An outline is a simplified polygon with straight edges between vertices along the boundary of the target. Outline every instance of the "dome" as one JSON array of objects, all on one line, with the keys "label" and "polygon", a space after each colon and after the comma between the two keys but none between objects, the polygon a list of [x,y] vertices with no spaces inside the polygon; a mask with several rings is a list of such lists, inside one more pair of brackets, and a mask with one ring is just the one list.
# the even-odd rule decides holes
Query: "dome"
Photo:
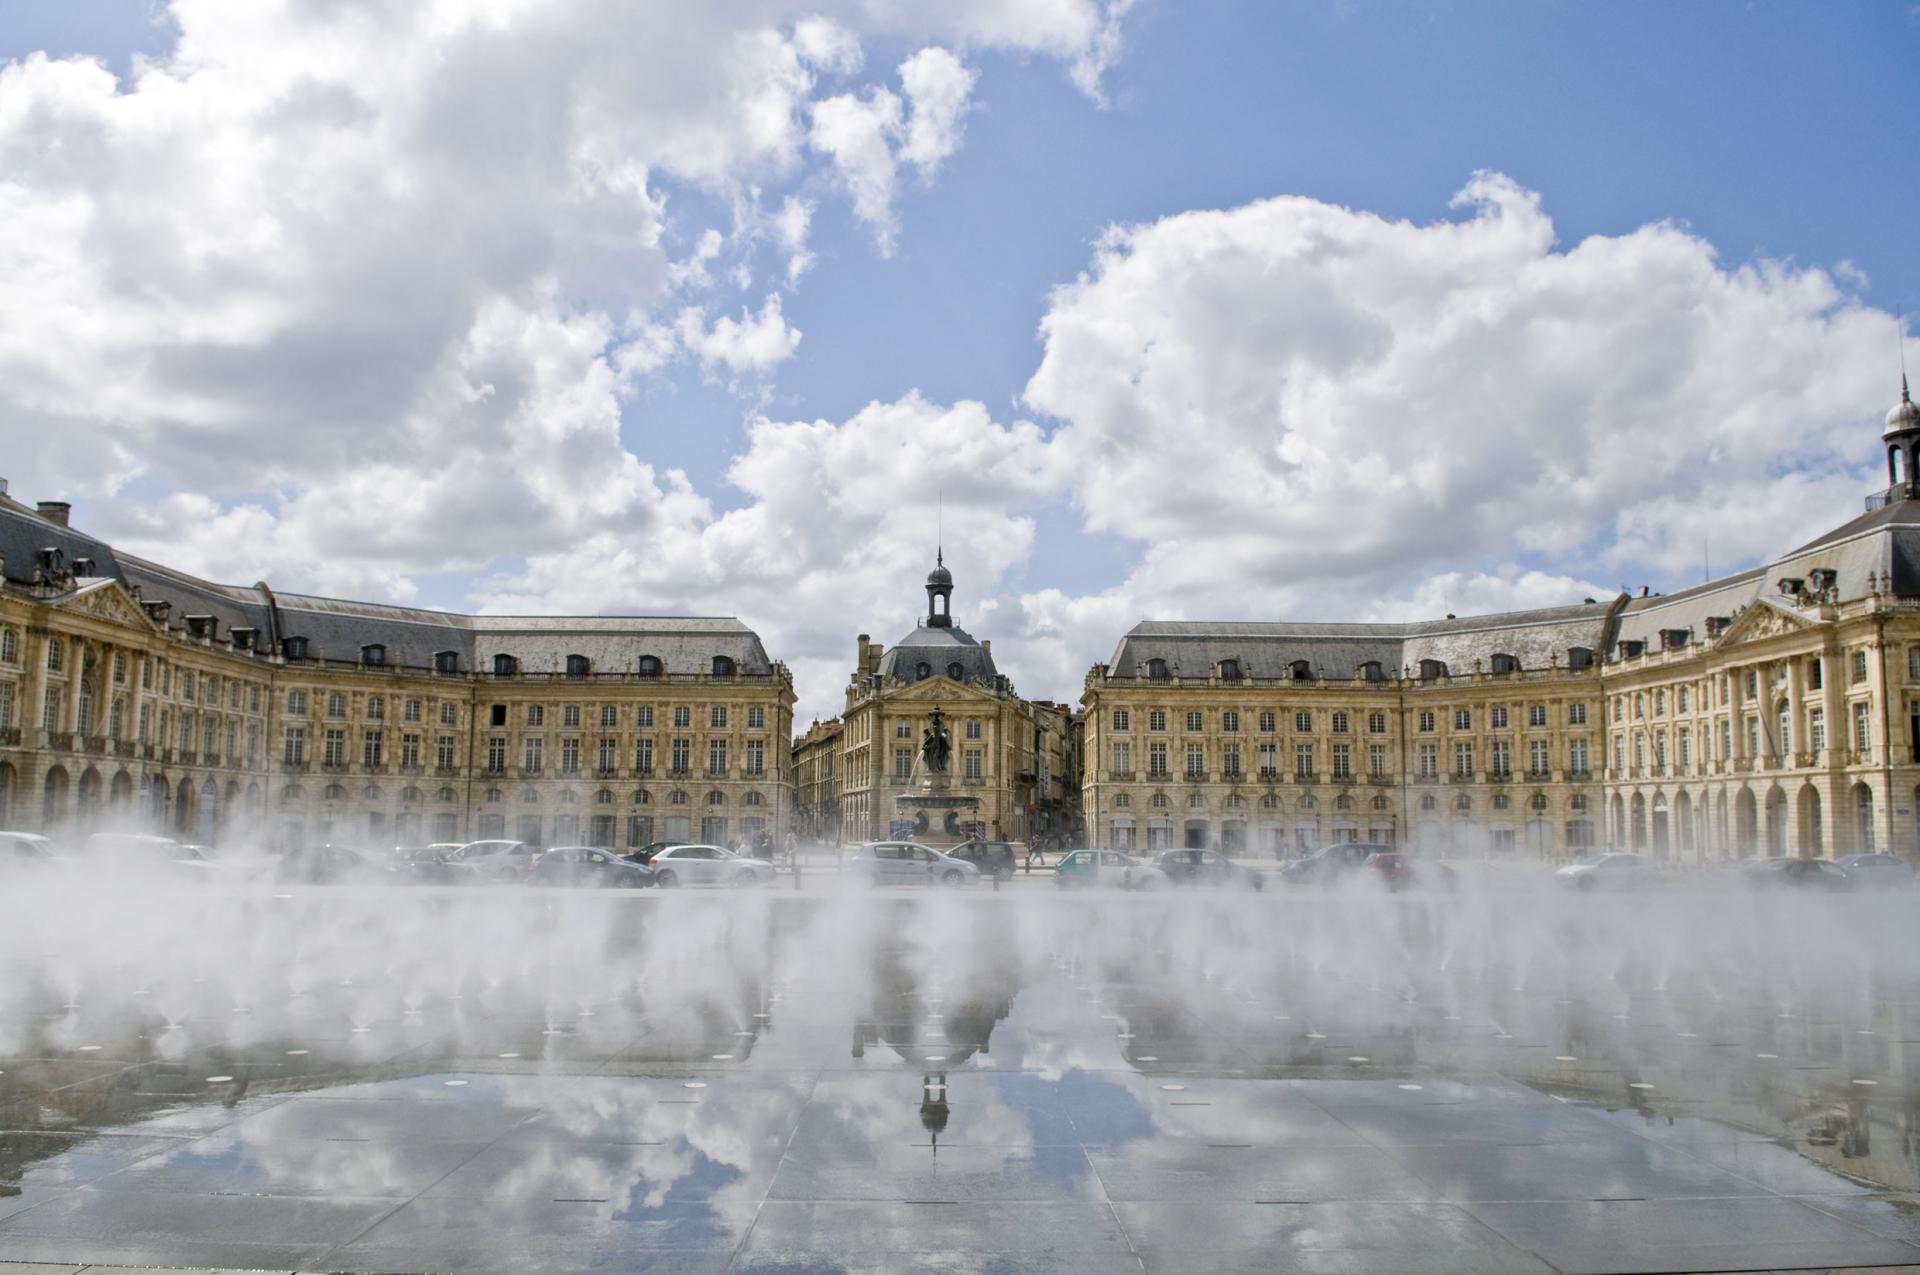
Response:
[{"label": "dome", "polygon": [[926,583],[930,586],[949,587],[953,586],[953,577],[950,571],[942,565],[937,565],[935,569],[928,575]]},{"label": "dome", "polygon": [[1920,431],[1920,407],[1911,400],[1904,375],[1901,401],[1890,410],[1886,416],[1884,434],[1888,435],[1909,431]]},{"label": "dome", "polygon": [[928,677],[953,677],[957,665],[957,680],[970,681],[976,678],[994,679],[998,673],[991,654],[970,635],[956,627],[925,626],[915,629],[884,654],[879,671],[882,676],[912,682]]}]

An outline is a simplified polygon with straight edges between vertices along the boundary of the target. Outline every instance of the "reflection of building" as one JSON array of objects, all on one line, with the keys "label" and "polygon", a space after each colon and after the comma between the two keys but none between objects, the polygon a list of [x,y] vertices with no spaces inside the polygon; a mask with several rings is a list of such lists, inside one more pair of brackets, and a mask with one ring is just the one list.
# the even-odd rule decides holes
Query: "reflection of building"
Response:
[{"label": "reflection of building", "polygon": [[130,556],[68,527],[66,505],[49,503],[34,511],[0,494],[0,828],[156,819],[192,840],[228,836],[237,820],[283,841],[338,839],[375,845],[510,836],[540,844],[638,845],[659,838],[722,840],[786,826],[792,679],[737,619],[610,617],[477,617],[212,584]]},{"label": "reflection of building", "polygon": [[[1058,802],[1064,796],[1070,715],[1053,705],[1036,705],[1020,698],[1008,678],[998,673],[988,642],[979,642],[953,623],[950,608],[953,579],[941,563],[927,578],[928,614],[917,627],[890,650],[860,635],[840,738],[839,789],[843,833],[849,838],[885,838],[896,822],[911,826],[914,838],[948,844],[970,834],[1004,839],[1050,829],[1066,816]],[[921,749],[937,712],[950,736],[948,771],[939,791],[932,791]]]},{"label": "reflection of building", "polygon": [[824,722],[816,721],[792,745],[792,772],[795,797],[795,830],[802,836],[827,842],[838,842],[841,838],[840,789],[837,776],[843,724],[837,717]]},{"label": "reflection of building", "polygon": [[1645,594],[1533,612],[1388,624],[1140,623],[1085,680],[1084,800],[1091,839],[1117,845],[1212,844],[1265,852],[1343,838],[1409,839],[1419,844],[1567,856],[1599,843],[1691,858],[1750,852],[1821,854],[1877,847],[1920,850],[1920,455],[1920,410],[1904,395],[1886,423],[1890,486],[1863,515],[1768,565],[1664,597]]}]

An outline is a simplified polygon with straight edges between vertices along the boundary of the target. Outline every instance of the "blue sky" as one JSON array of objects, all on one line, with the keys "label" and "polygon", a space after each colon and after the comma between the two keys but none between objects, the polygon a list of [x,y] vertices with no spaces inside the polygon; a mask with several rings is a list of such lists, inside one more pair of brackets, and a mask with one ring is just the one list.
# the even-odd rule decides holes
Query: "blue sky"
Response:
[{"label": "blue sky", "polygon": [[[1364,0],[1294,3],[1144,0],[1112,17],[1120,44],[1098,72],[1098,102],[1069,71],[1086,50],[1049,30],[985,19],[968,31],[838,21],[859,43],[859,70],[818,76],[793,107],[801,129],[823,97],[903,88],[893,69],[923,47],[950,48],[976,79],[936,161],[914,169],[901,142],[891,255],[847,196],[852,170],[802,142],[789,160],[695,175],[650,157],[664,258],[682,262],[710,227],[733,236],[742,188],[812,204],[805,273],[783,281],[780,244],[739,244],[748,284],[644,289],[627,315],[597,287],[557,297],[561,318],[605,311],[614,324],[665,323],[684,306],[741,317],[777,292],[783,322],[801,335],[789,354],[722,366],[684,352],[635,378],[617,395],[620,447],[659,476],[676,468],[707,506],[691,528],[667,529],[671,499],[601,500],[602,520],[521,548],[509,536],[462,554],[383,548],[359,571],[338,569],[339,542],[296,508],[335,484],[322,461],[213,468],[173,463],[165,427],[124,433],[127,404],[27,404],[128,451],[129,463],[92,493],[76,469],[31,448],[10,464],[16,490],[80,483],[96,528],[179,547],[191,567],[440,605],[739,611],[807,664],[809,704],[831,705],[854,627],[882,635],[910,621],[920,593],[909,555],[812,554],[790,568],[821,580],[792,606],[760,603],[768,578],[730,570],[739,546],[711,524],[738,512],[741,536],[781,537],[777,497],[728,482],[731,468],[756,445],[751,422],[825,422],[847,441],[865,405],[984,403],[989,425],[953,428],[951,488],[975,465],[1096,467],[1118,437],[1114,402],[1040,332],[1049,313],[1083,322],[1122,303],[1096,260],[1104,232],[1291,195],[1386,226],[1475,222],[1482,206],[1449,203],[1481,170],[1535,196],[1556,237],[1547,262],[1593,236],[1624,240],[1661,222],[1728,277],[1750,263],[1782,263],[1790,294],[1815,271],[1840,290],[1839,303],[1779,307],[1774,291],[1714,328],[1699,385],[1645,407],[1737,402],[1745,358],[1775,365],[1774,341],[1808,349],[1801,322],[1857,349],[1824,406],[1809,406],[1787,380],[1753,391],[1779,404],[1758,427],[1646,462],[1669,467],[1639,515],[1615,494],[1541,543],[1450,532],[1445,560],[1406,544],[1346,565],[1351,592],[1306,587],[1295,572],[1207,581],[1149,563],[1156,544],[1239,569],[1262,554],[1282,561],[1306,546],[1300,526],[1260,526],[1257,501],[1225,543],[1210,543],[1207,522],[1129,524],[1126,483],[1105,494],[1060,473],[1010,484],[998,503],[957,502],[962,580],[958,611],[1005,650],[1027,636],[1048,653],[1014,665],[1030,693],[1065,696],[1132,617],[1331,606],[1330,619],[1449,603],[1535,603],[1595,583],[1686,584],[1680,560],[1643,549],[1689,490],[1713,499],[1710,458],[1751,438],[1768,513],[1724,530],[1728,557],[1753,559],[1772,536],[1841,520],[1873,461],[1872,423],[1894,394],[1897,352],[1888,315],[1920,302],[1911,189],[1919,157],[1907,85],[1920,48],[1920,8],[1898,4],[1491,5]],[[0,3],[0,58],[99,56],[120,75],[124,106],[134,52],[165,62],[174,52],[171,14],[152,2]],[[878,457],[849,492],[821,491],[822,505],[863,504],[880,519],[837,527],[846,539],[913,540],[920,493]],[[593,590],[544,588],[558,537],[607,535],[603,559],[645,583]],[[1610,361],[1604,384],[1568,377],[1568,396],[1615,403],[1633,344],[1575,338],[1556,358]],[[1149,314],[1188,277],[1126,240],[1143,281],[1124,298]],[[1455,478],[1404,497],[1462,528],[1488,519]],[[180,518],[276,542],[262,560],[180,535]],[[1174,263],[1214,242],[1260,253],[1244,220],[1159,247]],[[1314,315],[1251,315],[1213,310],[1224,345],[1267,321],[1310,334]],[[1258,382],[1261,351],[1249,348],[1205,375],[1253,377],[1230,405],[1287,392]],[[830,584],[835,571],[882,576],[858,595],[871,620],[850,617]],[[1162,406],[1155,428],[1174,470],[1195,427]],[[1292,426],[1251,412],[1233,437],[1259,452]],[[417,545],[461,534],[457,511],[440,510],[412,531]],[[1432,410],[1414,367],[1382,367],[1394,393]],[[1498,384],[1506,352],[1478,347],[1445,356],[1488,360],[1466,385]],[[923,445],[940,431],[917,424],[876,432],[879,449]],[[1303,429],[1304,464],[1284,471],[1311,489],[1329,460]],[[768,30],[792,35],[812,9],[769,6]],[[1613,424],[1598,409],[1572,445],[1602,448]],[[394,422],[368,418],[339,428],[374,447]],[[204,431],[205,383],[191,406],[155,411]],[[1088,272],[1096,286],[1071,310],[1054,291]],[[1619,296],[1593,300],[1595,325],[1617,330]],[[34,151],[60,131],[26,125],[11,146]],[[651,73],[644,32],[628,48],[634,78]],[[224,5],[204,0],[184,20],[219,26]],[[1019,419],[1036,421],[1046,447],[1008,437]],[[1585,273],[1552,302],[1579,312]],[[1365,443],[1367,419],[1321,422]],[[1057,375],[1049,392],[1027,392],[1044,359]],[[1141,381],[1187,375],[1141,358]],[[1207,298],[1181,293],[1165,309],[1190,315]],[[1551,402],[1552,382],[1515,396],[1515,404]],[[1100,13],[1096,0],[1059,0],[1059,9]],[[1415,247],[1403,267],[1419,274],[1429,248]],[[1749,344],[1726,337],[1775,324]],[[53,90],[15,82],[16,99]],[[262,410],[252,388],[234,410]],[[583,2],[583,27],[606,19]]]}]

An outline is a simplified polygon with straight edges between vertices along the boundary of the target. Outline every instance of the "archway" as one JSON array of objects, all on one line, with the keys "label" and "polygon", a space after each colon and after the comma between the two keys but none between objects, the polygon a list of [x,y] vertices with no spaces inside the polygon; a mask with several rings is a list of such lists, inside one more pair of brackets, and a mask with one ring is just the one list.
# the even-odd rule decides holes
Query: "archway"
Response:
[{"label": "archway", "polygon": [[1823,815],[1821,799],[1817,787],[1810,783],[1802,787],[1799,797],[1799,824],[1798,853],[1805,858],[1821,857],[1824,848]]},{"label": "archway", "polygon": [[67,804],[70,784],[68,774],[64,768],[57,765],[49,769],[44,779],[41,815],[41,831],[50,833],[68,814]]},{"label": "archway", "polygon": [[160,827],[165,825],[168,816],[170,800],[170,791],[168,783],[164,776],[156,775],[150,779],[147,791],[146,805],[143,812],[146,818],[153,826]]},{"label": "archway", "polygon": [[1610,803],[1610,812],[1609,827],[1607,831],[1607,840],[1609,847],[1616,848],[1624,845],[1627,840],[1627,833],[1624,802],[1620,794],[1614,793]]},{"label": "archway", "polygon": [[1854,807],[1854,833],[1856,850],[1861,853],[1873,853],[1875,849],[1874,808],[1873,790],[1866,782],[1856,783],[1852,791]]},{"label": "archway", "polygon": [[1632,795],[1630,806],[1630,825],[1629,846],[1636,854],[1646,847],[1648,839],[1647,805],[1643,794],[1637,792]]},{"label": "archway", "polygon": [[134,782],[131,774],[123,769],[116,773],[109,786],[109,806],[112,811],[124,812],[132,803],[134,791]]},{"label": "archway", "polygon": [[1676,797],[1674,809],[1678,848],[1683,855],[1698,855],[1700,842],[1695,824],[1695,808],[1690,794],[1683,790]]},{"label": "archway", "polygon": [[1756,797],[1750,788],[1743,787],[1735,799],[1732,850],[1735,855],[1743,858],[1758,853],[1757,829],[1758,825]]},{"label": "archway", "polygon": [[1718,850],[1723,856],[1730,854],[1728,801],[1727,792],[1723,789],[1716,796],[1713,808],[1713,825],[1709,832],[1709,847]]},{"label": "archway", "polygon": [[1670,838],[1669,815],[1665,794],[1656,794],[1652,803],[1652,846],[1655,857],[1663,860],[1669,857],[1670,849]]},{"label": "archway", "polygon": [[82,772],[77,787],[76,823],[80,832],[90,831],[97,820],[104,793],[104,781],[96,768],[89,766]]},{"label": "archway", "polygon": [[10,826],[14,823],[13,814],[13,805],[17,782],[17,775],[11,763],[0,762],[0,826]]},{"label": "archway", "polygon": [[191,779],[183,778],[176,786],[172,809],[172,824],[176,834],[191,834],[197,809],[197,796]]},{"label": "archway", "polygon": [[210,844],[214,841],[216,824],[224,819],[224,813],[221,807],[218,786],[212,778],[202,780],[199,797],[198,817],[193,826],[193,840],[202,844]]},{"label": "archway", "polygon": [[1768,790],[1765,807],[1766,821],[1765,831],[1767,854],[1771,857],[1779,857],[1786,854],[1788,846],[1788,802],[1785,792],[1776,785]]}]

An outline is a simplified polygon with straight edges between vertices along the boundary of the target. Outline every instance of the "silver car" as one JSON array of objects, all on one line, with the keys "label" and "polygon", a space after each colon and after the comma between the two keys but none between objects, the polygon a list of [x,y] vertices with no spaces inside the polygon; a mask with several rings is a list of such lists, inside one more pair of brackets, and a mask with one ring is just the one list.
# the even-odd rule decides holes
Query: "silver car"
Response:
[{"label": "silver car", "polygon": [[772,864],[743,856],[722,847],[698,844],[669,846],[655,853],[650,860],[655,872],[654,883],[661,888],[675,888],[681,886],[736,886],[771,885],[776,877]]},{"label": "silver car", "polygon": [[865,843],[847,859],[845,869],[853,879],[872,885],[931,885],[963,886],[978,881],[980,871],[971,863],[918,843],[889,841]]}]

